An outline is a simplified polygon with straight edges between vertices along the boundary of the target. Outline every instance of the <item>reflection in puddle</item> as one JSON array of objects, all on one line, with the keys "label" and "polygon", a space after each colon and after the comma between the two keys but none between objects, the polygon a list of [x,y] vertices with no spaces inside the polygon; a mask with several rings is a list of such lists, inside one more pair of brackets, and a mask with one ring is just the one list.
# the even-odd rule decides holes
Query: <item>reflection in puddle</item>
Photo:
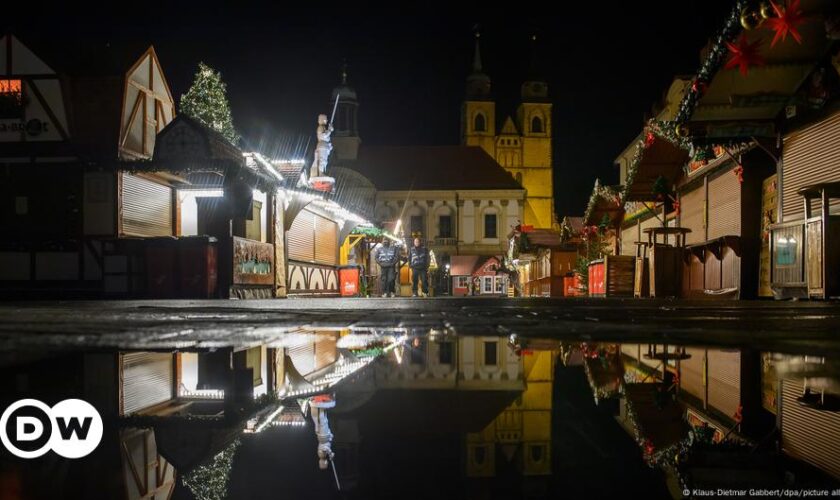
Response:
[{"label": "reflection in puddle", "polygon": [[630,495],[649,497],[679,496],[683,488],[777,488],[833,485],[840,475],[840,368],[836,360],[820,356],[761,352],[746,347],[735,349],[654,344],[577,343],[517,336],[460,336],[449,330],[296,330],[268,344],[213,349],[64,353],[5,367],[4,403],[29,396],[52,402],[78,396],[94,404],[106,421],[105,437],[96,451],[73,467],[56,469],[54,458],[27,462],[3,459],[2,492],[15,485],[30,498],[279,498],[360,498],[405,497],[486,498]]}]

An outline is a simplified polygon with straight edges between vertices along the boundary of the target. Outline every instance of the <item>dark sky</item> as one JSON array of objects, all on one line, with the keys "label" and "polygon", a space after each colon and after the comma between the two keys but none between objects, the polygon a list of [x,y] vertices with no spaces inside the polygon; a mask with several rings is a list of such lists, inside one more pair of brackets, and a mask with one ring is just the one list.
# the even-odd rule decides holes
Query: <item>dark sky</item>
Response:
[{"label": "dark sky", "polygon": [[280,137],[313,134],[316,114],[328,111],[330,89],[338,83],[342,59],[348,60],[350,79],[360,98],[360,126],[363,144],[458,144],[460,107],[473,53],[472,26],[481,25],[484,69],[491,76],[500,114],[512,111],[529,64],[528,35],[536,32],[541,42],[542,63],[554,105],[555,175],[556,208],[560,216],[582,214],[595,177],[612,184],[619,179],[613,160],[641,130],[643,116],[661,96],[675,74],[694,74],[699,64],[699,50],[721,25],[731,0],[649,0],[631,2],[552,2],[542,9],[539,2],[516,3],[499,10],[452,10],[454,3],[411,8],[402,4],[401,12],[336,8],[323,4],[309,11],[290,7],[288,2],[169,3],[156,17],[151,3],[142,5],[137,16],[124,13],[130,4],[85,11],[69,6],[3,16],[2,27],[23,37],[67,46],[79,41],[144,41],[155,46],[176,100],[188,88],[197,63],[201,60],[221,71],[228,87],[236,127],[256,147],[272,145]]}]

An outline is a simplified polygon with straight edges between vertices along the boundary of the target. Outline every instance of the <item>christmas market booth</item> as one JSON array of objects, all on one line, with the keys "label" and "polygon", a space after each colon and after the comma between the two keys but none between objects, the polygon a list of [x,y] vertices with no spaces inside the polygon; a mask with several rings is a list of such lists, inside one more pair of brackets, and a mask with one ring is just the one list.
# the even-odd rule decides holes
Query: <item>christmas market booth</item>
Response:
[{"label": "christmas market booth", "polygon": [[475,296],[479,295],[504,296],[508,295],[509,274],[502,271],[502,256],[483,257],[479,256],[452,256],[450,263],[451,267],[452,291],[452,296]]},{"label": "christmas market booth", "polygon": [[[822,34],[819,23],[810,23],[803,26],[803,45],[815,45],[821,49],[832,40],[829,49],[823,52],[792,97],[784,112],[782,139],[783,145],[778,173],[773,179],[773,199],[776,203],[769,217],[769,251],[764,254],[768,263],[763,269],[762,279],[770,282],[773,294],[776,298],[803,297],[825,299],[840,295],[840,283],[837,279],[840,263],[837,215],[840,211],[840,191],[836,185],[840,180],[840,154],[836,145],[840,135],[840,62],[837,27]],[[812,24],[817,25],[806,32],[805,28]]]},{"label": "christmas market booth", "polygon": [[566,278],[573,277],[577,262],[579,241],[571,238],[564,240],[561,233],[550,229],[534,229],[527,232],[515,233],[510,242],[508,259],[516,268],[518,272],[522,289],[522,296],[529,297],[560,297],[568,295],[565,290]]},{"label": "christmas market booth", "polygon": [[675,226],[678,205],[672,188],[682,174],[682,168],[688,156],[684,146],[674,134],[664,128],[655,120],[650,120],[637,142],[627,171],[622,200],[625,204],[625,213],[621,231],[620,254],[634,259],[633,281],[635,285],[633,295],[639,297],[655,296],[664,297],[679,295],[679,284],[682,273],[681,250],[678,246],[679,240],[665,237],[661,241],[653,237],[652,231]]},{"label": "christmas market booth", "polygon": [[[701,66],[686,88],[675,115],[651,120],[637,149],[654,148],[661,142],[668,142],[689,154],[686,159],[676,162],[683,174],[661,179],[658,193],[675,203],[679,226],[691,230],[686,236],[681,295],[689,297],[715,297],[752,298],[758,296],[826,296],[823,284],[823,261],[830,266],[832,245],[815,244],[815,252],[807,251],[805,209],[799,191],[820,182],[832,182],[836,157],[832,131],[832,97],[837,91],[837,3],[825,0],[805,0],[780,4],[755,5],[745,1],[736,2],[723,25],[701,54]],[[813,227],[813,241],[830,240],[830,211],[826,211],[826,223],[821,217]],[[809,258],[814,261],[810,287],[806,274]]]},{"label": "christmas market booth", "polygon": [[[792,173],[800,169],[794,160],[792,170],[786,164],[790,143],[780,143],[779,137],[794,118],[804,113],[814,81],[816,64],[832,44],[817,11],[829,4],[817,0],[793,3],[789,8],[779,7],[784,16],[746,5],[736,16],[734,10],[725,28],[730,41],[713,43],[705,52],[703,64],[685,98],[683,115],[675,121],[675,131],[691,142],[691,156],[685,166],[685,175],[677,187],[680,203],[680,225],[689,229],[683,284],[683,296],[750,298],[773,295],[769,285],[770,224],[778,222],[776,188],[778,183],[777,166]],[[792,183],[788,199],[795,202],[794,212],[802,208],[795,191],[815,181],[807,176],[800,179],[793,173],[784,180],[785,189]],[[793,39],[781,40],[780,26],[787,23]],[[779,235],[790,233],[796,243],[801,242],[793,226],[787,226]],[[828,90],[829,78],[816,82],[823,92]],[[818,147],[808,153],[819,158]]]},{"label": "christmas market booth", "polygon": [[[125,163],[123,167],[127,175],[138,177],[153,174],[169,176],[178,180],[173,206],[175,227],[171,235],[144,238],[142,258],[146,275],[146,297],[179,297],[266,298],[285,295],[283,236],[282,224],[285,200],[282,185],[283,177],[267,160],[257,153],[244,153],[219,133],[184,115],[180,115],[158,134],[153,160]],[[140,205],[137,215],[149,218],[155,214],[152,207]],[[201,284],[196,290],[184,285],[191,283],[177,278],[188,276]]]},{"label": "christmas market booth", "polygon": [[[297,164],[283,169],[285,182],[284,194],[287,200],[284,219],[285,241],[288,259],[287,283],[289,295],[341,296],[340,266],[358,266],[359,281],[366,271],[363,248],[357,245],[363,240],[351,232],[358,227],[373,227],[368,221],[372,218],[375,190],[370,182],[363,176],[349,169],[337,168],[329,170],[336,183],[332,192],[324,192],[315,190],[299,183],[301,168]],[[361,289],[361,280],[351,287],[358,293]]]},{"label": "christmas market booth", "polygon": [[586,255],[588,263],[587,274],[588,296],[607,297],[632,296],[633,292],[635,258],[617,254],[619,242],[619,228],[624,212],[620,199],[620,188],[615,186],[603,186],[596,180],[584,217]]}]

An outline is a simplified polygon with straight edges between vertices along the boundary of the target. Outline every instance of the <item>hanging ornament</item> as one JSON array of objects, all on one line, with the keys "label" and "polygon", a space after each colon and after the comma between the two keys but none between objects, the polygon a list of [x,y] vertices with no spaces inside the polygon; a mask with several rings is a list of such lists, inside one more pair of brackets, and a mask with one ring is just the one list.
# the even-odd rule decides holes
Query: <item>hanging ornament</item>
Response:
[{"label": "hanging ornament", "polygon": [[760,26],[764,20],[761,15],[760,11],[752,9],[748,6],[746,6],[741,10],[740,17],[740,23],[743,28],[747,30],[751,30],[756,28]]},{"label": "hanging ornament", "polygon": [[774,16],[775,14],[771,1],[762,1],[759,6],[759,13],[762,19],[766,20]]},{"label": "hanging ornament", "polygon": [[734,170],[733,168],[733,173],[737,176],[739,183],[742,184],[744,179],[743,178],[743,174],[744,170],[743,166],[739,164]]},{"label": "hanging ornament", "polygon": [[806,20],[800,8],[800,0],[792,0],[785,8],[776,3],[771,1],[772,8],[776,16],[768,18],[765,26],[776,33],[771,43],[771,49],[780,39],[783,43],[789,33],[797,43],[801,44],[802,39],[797,27],[803,24]]},{"label": "hanging ornament", "polygon": [[682,137],[684,138],[689,136],[690,132],[688,127],[684,124],[679,124],[675,127],[674,131],[678,137]]},{"label": "hanging ornament", "polygon": [[656,138],[653,132],[648,131],[645,137],[644,144],[646,149],[647,148],[648,148],[654,144]]},{"label": "hanging ornament", "polygon": [[742,34],[738,40],[737,44],[726,42],[728,48],[731,56],[723,69],[730,69],[738,66],[740,72],[743,76],[747,76],[750,66],[764,65],[764,59],[760,56],[758,52],[762,42],[760,39],[753,42],[749,42],[745,34]]}]

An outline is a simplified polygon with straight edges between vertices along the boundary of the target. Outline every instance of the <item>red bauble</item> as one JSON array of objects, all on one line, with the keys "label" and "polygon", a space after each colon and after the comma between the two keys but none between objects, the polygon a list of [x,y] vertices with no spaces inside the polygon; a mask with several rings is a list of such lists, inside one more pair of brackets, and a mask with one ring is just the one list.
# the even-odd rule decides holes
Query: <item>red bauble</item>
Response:
[{"label": "red bauble", "polygon": [[729,69],[738,67],[742,75],[746,76],[750,66],[764,65],[764,59],[760,56],[758,52],[763,40],[758,39],[754,42],[749,42],[745,34],[741,34],[736,45],[728,41],[726,44],[729,49],[731,56],[730,60],[726,64],[724,69]]},{"label": "red bauble", "polygon": [[652,146],[655,141],[656,138],[653,132],[648,131],[645,137],[644,144],[646,148]]}]

